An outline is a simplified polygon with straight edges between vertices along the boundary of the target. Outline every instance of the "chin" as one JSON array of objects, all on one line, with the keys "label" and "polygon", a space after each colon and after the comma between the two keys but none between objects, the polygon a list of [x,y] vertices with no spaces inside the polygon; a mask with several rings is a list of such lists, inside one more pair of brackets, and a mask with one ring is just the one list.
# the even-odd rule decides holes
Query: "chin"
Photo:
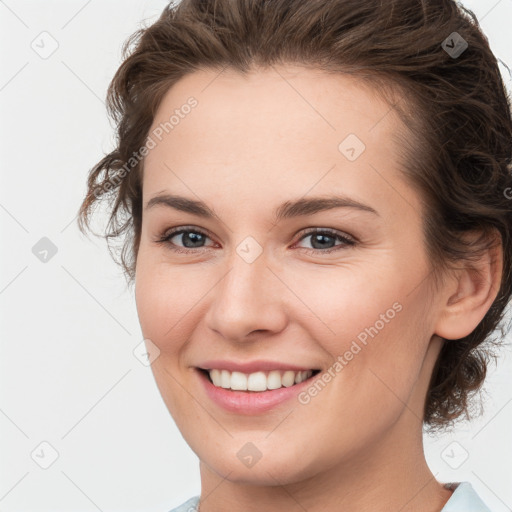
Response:
[{"label": "chin", "polygon": [[[231,482],[239,484],[271,486],[298,483],[315,474],[314,461],[305,460],[303,454],[299,454],[295,447],[289,445],[289,450],[284,452],[274,447],[270,454],[265,455],[265,449],[262,450],[261,457],[256,462],[248,460],[244,462],[244,453],[240,454],[240,450],[226,447],[222,447],[220,452],[210,453],[205,453],[203,449],[196,453],[202,463],[210,470]],[[323,464],[317,461],[318,471]]]}]

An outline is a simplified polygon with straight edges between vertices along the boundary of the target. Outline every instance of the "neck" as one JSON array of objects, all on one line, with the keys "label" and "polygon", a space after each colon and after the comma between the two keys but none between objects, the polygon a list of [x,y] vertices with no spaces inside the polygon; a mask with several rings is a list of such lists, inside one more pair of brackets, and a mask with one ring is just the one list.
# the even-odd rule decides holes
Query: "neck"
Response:
[{"label": "neck", "polygon": [[[425,462],[421,432],[410,439],[398,438],[398,429],[393,429],[385,437],[378,440],[374,446],[368,446],[364,453],[359,453],[351,459],[306,479],[282,485],[277,481],[272,485],[262,485],[233,482],[219,475],[201,461],[201,492],[200,512],[220,512],[227,510],[234,512],[275,512],[285,510],[292,512],[307,512],[383,510],[413,510],[417,512],[440,512],[453,492],[446,489],[435,478]],[[412,416],[410,412],[403,416]]]}]

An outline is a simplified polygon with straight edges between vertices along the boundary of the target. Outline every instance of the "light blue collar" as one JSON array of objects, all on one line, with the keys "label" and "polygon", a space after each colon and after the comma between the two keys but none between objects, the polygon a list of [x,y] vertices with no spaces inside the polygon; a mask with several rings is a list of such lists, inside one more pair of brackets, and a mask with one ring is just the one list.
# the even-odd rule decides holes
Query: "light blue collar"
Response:
[{"label": "light blue collar", "polygon": [[491,512],[489,508],[484,504],[469,482],[462,482],[460,483],[451,483],[445,484],[445,487],[455,490],[452,495],[441,512]]},{"label": "light blue collar", "polygon": [[[491,512],[489,508],[482,501],[469,482],[463,482],[459,483],[449,483],[445,484],[445,487],[452,489],[454,492],[444,507],[441,512]],[[197,512],[200,496],[196,496],[191,498],[180,506],[169,512]]]}]

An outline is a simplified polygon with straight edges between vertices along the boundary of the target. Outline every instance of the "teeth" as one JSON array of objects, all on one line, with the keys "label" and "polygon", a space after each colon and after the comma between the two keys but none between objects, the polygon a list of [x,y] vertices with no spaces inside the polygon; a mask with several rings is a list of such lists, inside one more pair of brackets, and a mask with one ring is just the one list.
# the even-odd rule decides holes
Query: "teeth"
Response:
[{"label": "teeth", "polygon": [[271,390],[280,388],[282,385],[281,376],[281,372],[277,370],[273,370],[275,371],[270,371],[267,377],[266,383],[267,389]]},{"label": "teeth", "polygon": [[281,379],[282,383],[283,386],[288,387],[294,385],[295,381],[295,372],[291,371],[286,371],[283,375]]},{"label": "teeth", "polygon": [[[247,387],[244,389],[255,391],[265,391],[267,388],[267,378],[264,372],[257,372],[249,375],[247,379]],[[234,373],[231,377],[233,378]]]},{"label": "teeth", "polygon": [[246,374],[239,372],[230,372],[226,370],[213,369],[209,371],[210,378],[215,386],[233,390],[248,391],[263,391],[277,389],[283,387],[289,387],[302,382],[312,376],[313,370],[301,371],[285,371],[273,370],[269,372],[258,371],[250,374]]},{"label": "teeth", "polygon": [[232,372],[231,375],[231,389],[234,390],[247,390],[248,380],[247,375],[240,372]]}]

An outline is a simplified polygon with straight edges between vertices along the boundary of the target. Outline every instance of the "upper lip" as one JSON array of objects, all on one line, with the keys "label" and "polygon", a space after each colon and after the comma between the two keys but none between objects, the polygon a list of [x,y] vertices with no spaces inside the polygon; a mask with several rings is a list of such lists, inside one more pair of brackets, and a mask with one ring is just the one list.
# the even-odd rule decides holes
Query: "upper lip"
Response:
[{"label": "upper lip", "polygon": [[217,369],[222,370],[227,370],[231,372],[236,371],[249,374],[259,371],[285,370],[300,371],[312,370],[316,368],[309,366],[301,366],[287,363],[265,360],[257,360],[246,362],[240,362],[224,360],[208,360],[198,365],[198,368],[205,370]]}]

